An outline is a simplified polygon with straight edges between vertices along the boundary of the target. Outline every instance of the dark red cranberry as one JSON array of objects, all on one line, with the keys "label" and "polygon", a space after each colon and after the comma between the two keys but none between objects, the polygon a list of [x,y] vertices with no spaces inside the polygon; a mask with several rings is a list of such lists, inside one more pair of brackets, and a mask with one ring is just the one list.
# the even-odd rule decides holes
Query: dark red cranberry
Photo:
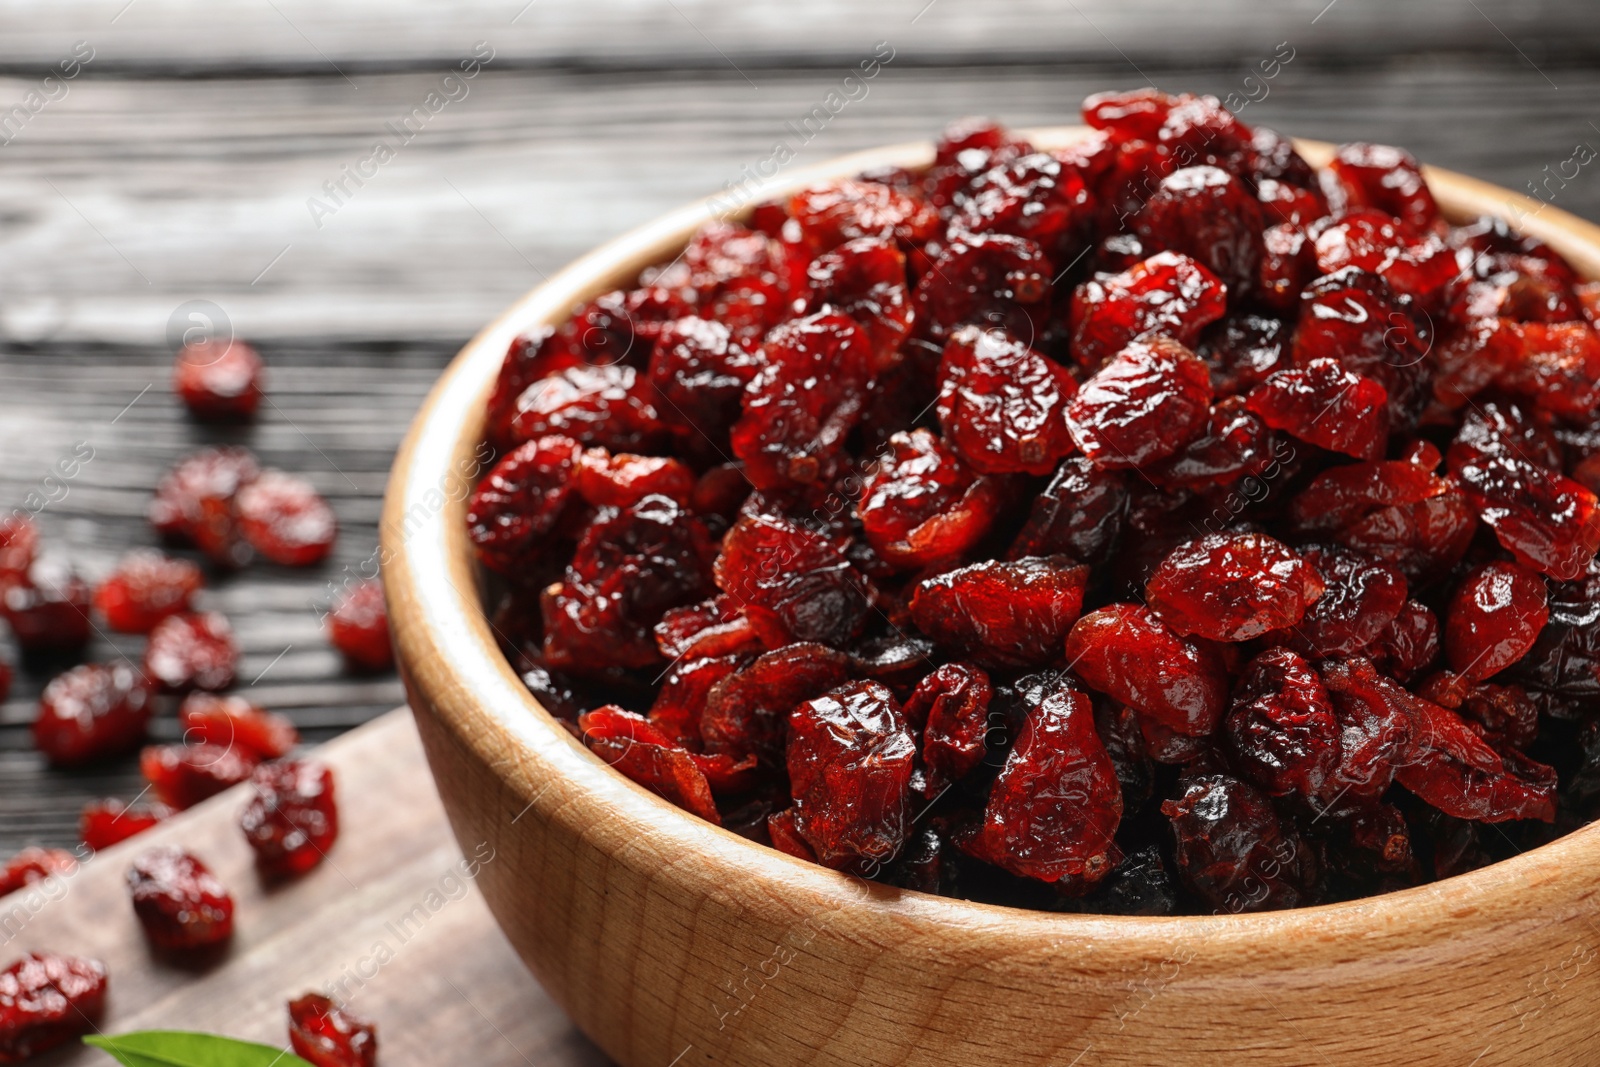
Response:
[{"label": "dark red cranberry", "polygon": [[0,971],[0,1061],[20,1063],[94,1031],[104,1014],[107,983],[107,967],[97,960],[76,958],[45,952],[32,952]]},{"label": "dark red cranberry", "polygon": [[20,579],[0,585],[0,608],[23,652],[50,656],[77,653],[88,643],[92,629],[90,614],[93,594],[90,585],[65,562],[45,557],[36,560]]},{"label": "dark red cranberry", "polygon": [[164,803],[178,810],[187,809],[249,778],[257,763],[255,757],[240,746],[232,747],[208,744],[151,746],[141,750],[140,769],[156,796]]},{"label": "dark red cranberry", "polygon": [[379,579],[371,579],[359,583],[343,592],[335,602],[327,622],[330,641],[343,656],[347,664],[361,671],[382,671],[390,668],[394,661],[383,586]]},{"label": "dark red cranberry", "polygon": [[317,1067],[375,1067],[377,1052],[377,1035],[375,1025],[355,1015],[326,997],[315,993],[307,994],[289,1002],[289,1035],[295,1054]]},{"label": "dark red cranberry", "polygon": [[0,896],[15,892],[28,886],[52,877],[70,877],[78,867],[77,857],[65,850],[31,847],[25,848],[8,859],[0,870]]},{"label": "dark red cranberry", "polygon": [[153,948],[180,956],[192,955],[219,947],[232,937],[234,904],[230,893],[198,858],[176,847],[166,846],[144,851],[127,871],[126,879],[135,912]]},{"label": "dark red cranberry", "polygon": [[266,712],[240,695],[221,696],[205,692],[194,692],[185,697],[180,707],[179,720],[186,743],[215,745],[224,747],[237,746],[259,760],[274,760],[284,756],[299,742],[299,735],[292,722],[285,716]]},{"label": "dark red cranberry", "polygon": [[141,549],[128,553],[120,562],[117,568],[95,591],[94,602],[112,630],[140,634],[148,633],[166,617],[190,610],[192,598],[204,583],[200,569],[192,562],[170,558],[155,550]]},{"label": "dark red cranberry", "polygon": [[86,846],[95,851],[103,850],[153,827],[172,815],[172,809],[158,802],[140,806],[127,805],[118,800],[110,799],[92,802],[84,807],[80,820],[80,838]]},{"label": "dark red cranberry", "polygon": [[180,692],[195,689],[218,691],[229,687],[234,681],[239,652],[231,626],[223,615],[216,612],[176,614],[164,620],[151,632],[144,658],[144,673],[165,690]]},{"label": "dark red cranberry", "polygon": [[54,765],[75,766],[120,755],[136,747],[143,739],[153,709],[153,687],[138,670],[123,660],[108,664],[90,664],[76,667],[54,678],[43,691],[33,729],[34,744]]},{"label": "dark red cranberry", "polygon": [[149,520],[160,533],[177,542],[195,544],[212,559],[223,566],[239,566],[248,560],[249,550],[239,532],[234,500],[240,488],[256,479],[261,471],[254,455],[246,448],[229,446],[204,449],[182,458],[160,481],[148,509]]},{"label": "dark red cranberry", "polygon": [[260,555],[271,562],[292,567],[308,566],[322,561],[331,550],[337,534],[337,521],[327,501],[303,478],[273,470],[266,470],[254,481],[240,489],[235,501],[241,534]]},{"label": "dark red cranberry", "polygon": [[186,344],[178,353],[174,365],[174,390],[190,412],[198,418],[210,421],[226,421],[248,419],[255,414],[262,396],[262,360],[254,348],[241,340],[229,339]]},{"label": "dark red cranberry", "polygon": [[286,878],[303,874],[320,863],[337,840],[338,822],[332,770],[317,761],[304,760],[267,763],[257,768],[251,778],[253,792],[239,820],[246,839],[255,852],[258,866],[268,878]]}]

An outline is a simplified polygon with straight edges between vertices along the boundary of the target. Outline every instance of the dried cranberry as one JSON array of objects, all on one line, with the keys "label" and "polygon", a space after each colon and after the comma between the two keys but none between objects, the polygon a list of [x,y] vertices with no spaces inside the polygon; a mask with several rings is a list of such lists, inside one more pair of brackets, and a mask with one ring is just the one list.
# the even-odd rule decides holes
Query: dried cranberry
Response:
[{"label": "dried cranberry", "polygon": [[598,756],[625,776],[679,807],[717,825],[721,823],[706,776],[689,752],[641,716],[612,705],[608,705],[580,716],[579,723],[585,744]]},{"label": "dried cranberry", "polygon": [[125,555],[114,572],[99,585],[94,594],[94,603],[112,629],[120,632],[141,634],[150,632],[159,622],[172,615],[190,610],[192,598],[202,585],[202,576],[199,568],[189,561],[169,558],[154,550],[140,549]]},{"label": "dried cranberry", "polygon": [[1371,805],[1389,786],[1411,740],[1410,695],[1395,683],[1377,674],[1371,660],[1358,656],[1343,660],[1327,660],[1319,664],[1319,672],[1334,706],[1340,729],[1339,760],[1320,797],[1314,798],[1312,806],[1320,813],[1337,817]]},{"label": "dried cranberry", "polygon": [[1251,292],[1257,277],[1262,253],[1263,213],[1258,199],[1237,178],[1215,166],[1192,166],[1179,169],[1166,176],[1133,220],[1132,229],[1146,249],[1154,252],[1173,251],[1189,256],[1213,273],[1236,298]]},{"label": "dried cranberry", "polygon": [[1279,817],[1268,798],[1249,785],[1226,775],[1217,774],[1188,779],[1177,799],[1166,801],[1161,810],[1172,822],[1179,876],[1191,890],[1218,913],[1253,912],[1295,907],[1311,901],[1319,866],[1308,846],[1291,824]]},{"label": "dried cranberry", "polygon": [[267,560],[285,566],[308,566],[323,560],[331,550],[337,533],[337,521],[327,501],[304,479],[277,470],[265,470],[256,480],[240,488],[236,500],[239,528],[243,537]]},{"label": "dried cranberry", "polygon": [[228,747],[236,745],[259,760],[279,759],[287,754],[299,741],[299,735],[292,722],[285,716],[266,712],[243,697],[235,695],[221,696],[203,692],[188,694],[180,705],[179,720],[187,744],[201,743]]},{"label": "dried cranberry", "polygon": [[952,570],[920,582],[911,596],[910,612],[918,627],[939,645],[989,668],[1010,668],[1043,665],[1057,659],[1067,634],[1078,618],[1090,569],[1063,556],[1024,558],[1010,562],[988,561]]},{"label": "dried cranberry", "polygon": [[86,846],[95,851],[103,850],[153,827],[172,815],[172,810],[160,802],[137,807],[112,799],[92,802],[85,806],[80,817],[80,838]]},{"label": "dried cranberry", "polygon": [[1366,649],[1386,632],[1407,601],[1407,582],[1398,569],[1338,545],[1314,545],[1301,548],[1302,556],[1322,579],[1324,589],[1285,642],[1311,655],[1319,657],[1348,654]]},{"label": "dried cranberry", "polygon": [[1091,885],[1106,876],[1122,858],[1113,837],[1122,815],[1121,789],[1114,768],[1096,731],[1092,703],[1085,693],[1064,685],[1055,687],[1032,706],[990,794],[979,833],[964,846],[974,854],[1017,875],[1045,881]]},{"label": "dried cranberry", "polygon": [[191,689],[218,691],[229,687],[234,681],[239,652],[231,626],[225,617],[216,612],[176,614],[162,621],[151,633],[144,656],[144,673],[166,690],[182,692]]},{"label": "dried cranberry", "polygon": [[1247,477],[1261,476],[1278,463],[1282,447],[1276,447],[1272,435],[1262,420],[1246,408],[1243,397],[1234,396],[1223,399],[1211,407],[1208,421],[1200,434],[1189,442],[1175,455],[1147,467],[1144,473],[1161,486],[1204,490],[1234,484]]},{"label": "dried cranberry", "polygon": [[574,366],[532,382],[517,399],[511,423],[511,438],[516,444],[554,435],[569,437],[585,445],[599,446],[618,451],[646,451],[660,437],[661,427],[650,382],[628,365]]},{"label": "dried cranberry", "polygon": [[816,643],[794,643],[767,653],[713,685],[707,697],[700,727],[706,751],[737,756],[755,755],[781,766],[787,718],[793,707],[844,684],[850,677],[850,660],[844,654]]},{"label": "dried cranberry", "polygon": [[19,580],[0,582],[0,611],[9,623],[16,640],[25,653],[52,655],[78,653],[89,642],[92,626],[90,615],[93,591],[86,581],[64,562],[44,556],[36,560]]},{"label": "dried cranberry", "polygon": [[327,619],[329,639],[348,665],[360,671],[383,671],[393,666],[394,656],[390,637],[384,591],[381,580],[372,579],[360,582],[341,593],[334,603]]},{"label": "dried cranberry", "polygon": [[650,724],[678,744],[691,750],[698,750],[702,745],[701,720],[711,688],[745,664],[745,657],[737,654],[677,658],[662,677],[661,685],[648,714]]},{"label": "dried cranberry", "polygon": [[584,449],[577,468],[574,488],[585,501],[597,507],[626,507],[649,495],[667,496],[681,503],[689,502],[695,483],[695,476],[690,468],[676,459],[620,453],[613,454],[603,449]]},{"label": "dried cranberry", "polygon": [[28,847],[10,857],[0,869],[0,896],[15,892],[30,885],[52,877],[70,877],[78,866],[76,856],[64,850]]},{"label": "dried cranberry", "polygon": [[1532,647],[1549,618],[1545,580],[1538,574],[1512,562],[1490,562],[1479,567],[1466,576],[1453,594],[1446,618],[1444,641],[1447,660],[1452,671],[1475,681],[1490,677],[1519,661]]},{"label": "dried cranberry", "polygon": [[339,828],[332,769],[314,760],[269,762],[255,769],[251,778],[252,796],[240,816],[240,826],[263,874],[274,879],[301,875],[320,864],[337,839]]},{"label": "dried cranberry", "polygon": [[985,757],[990,724],[988,714],[992,691],[987,674],[979,668],[963,663],[948,663],[923,676],[906,701],[904,711],[912,730],[921,737],[921,754],[926,773],[919,789],[925,796],[936,797],[975,768]]},{"label": "dried cranberry", "polygon": [[1496,377],[1495,384],[1509,392],[1528,397],[1535,405],[1568,419],[1589,421],[1600,407],[1600,336],[1588,323],[1566,323],[1546,324],[1529,322],[1515,328],[1513,345],[1515,354]]},{"label": "dried cranberry", "polygon": [[238,566],[248,560],[248,550],[239,533],[234,499],[240,488],[256,479],[261,471],[254,455],[246,448],[227,446],[200,450],[181,459],[161,478],[147,512],[152,525],[167,538],[197,545],[209,557],[223,566]]},{"label": "dried cranberry", "polygon": [[489,568],[514,577],[557,523],[568,500],[582,449],[571,437],[551,436],[523,443],[498,461],[468,500],[467,529],[480,557]]},{"label": "dried cranberry", "polygon": [[1330,468],[1320,473],[1291,501],[1290,520],[1299,531],[1338,531],[1382,508],[1400,505],[1410,505],[1441,496],[1450,490],[1450,484],[1423,467],[1409,461],[1398,460],[1347,464]]},{"label": "dried cranberry", "polygon": [[36,951],[21,958],[0,972],[0,1062],[20,1063],[93,1031],[104,1014],[107,979],[106,965],[96,960],[71,957]]},{"label": "dried cranberry", "polygon": [[718,454],[727,447],[728,431],[740,415],[740,403],[745,389],[765,362],[759,351],[747,349],[724,323],[690,316],[665,325],[649,364],[649,378],[659,398],[659,416],[676,443],[692,454]]},{"label": "dried cranberry", "polygon": [[1419,232],[1430,228],[1439,218],[1439,210],[1414,157],[1403,149],[1365,142],[1340,145],[1328,169],[1336,180],[1336,186],[1341,196],[1340,208],[1347,210],[1374,207],[1399,218],[1409,229]]},{"label": "dried cranberry", "polygon": [[829,185],[809,188],[793,196],[789,203],[789,215],[798,223],[805,242],[815,255],[860,238],[893,239],[908,247],[920,245],[933,236],[939,224],[938,214],[927,204],[882,184],[858,181],[841,181]]},{"label": "dried cranberry", "polygon": [[746,463],[746,474],[757,488],[772,489],[792,484],[809,485],[829,483],[837,471],[846,436],[859,418],[868,381],[871,346],[866,334],[850,319],[838,313],[826,312],[782,324],[768,335],[761,349],[766,362],[745,391],[742,415],[730,431],[734,454]]},{"label": "dried cranberry", "polygon": [[1246,405],[1274,429],[1282,430],[1310,444],[1364,459],[1376,459],[1383,454],[1388,435],[1387,391],[1371,378],[1345,371],[1335,359],[1315,359],[1302,368],[1277,371],[1250,391]]},{"label": "dried cranberry", "polygon": [[1406,231],[1402,224],[1387,212],[1361,208],[1346,214],[1320,220],[1310,228],[1309,235],[1314,240],[1317,264],[1322,273],[1329,274],[1352,267],[1379,275],[1397,292],[1414,298],[1428,308],[1437,304],[1442,291],[1457,275],[1456,258],[1438,237],[1431,234],[1416,236]]},{"label": "dried cranberry", "polygon": [[1149,604],[1175,632],[1222,641],[1245,641],[1274,629],[1293,627],[1323,592],[1323,583],[1315,567],[1274,538],[1255,533],[1212,534],[1185,543],[1168,555],[1147,582],[1146,591]]},{"label": "dried cranberry", "polygon": [[1512,752],[1497,754],[1454,713],[1427,700],[1411,696],[1409,702],[1415,718],[1408,747],[1396,774],[1396,781],[1434,807],[1454,817],[1490,823],[1521,819],[1555,820],[1556,771]]},{"label": "dried cranberry", "polygon": [[1407,684],[1435,662],[1441,647],[1440,627],[1436,616],[1428,607],[1414,600],[1407,600],[1368,653],[1387,675]]},{"label": "dried cranberry", "polygon": [[1006,234],[1031,240],[1063,264],[1077,252],[1080,235],[1087,231],[1089,192],[1080,172],[1048,154],[1035,152],[1000,161],[975,177],[957,198],[956,209],[949,225],[952,233],[964,235]]},{"label": "dried cranberry", "polygon": [[1048,474],[1073,446],[1061,413],[1078,386],[1065,369],[1002,331],[967,325],[953,333],[946,344],[939,367],[938,416],[946,438],[972,469],[985,474],[1013,472]]},{"label": "dried cranberry", "polygon": [[1340,755],[1339,726],[1331,700],[1319,676],[1299,654],[1284,648],[1272,648],[1258,655],[1244,669],[1234,691],[1232,708],[1226,721],[1226,735],[1236,767],[1271,796],[1309,798],[1322,795]]},{"label": "dried cranberry", "polygon": [[1011,547],[1009,558],[1065,554],[1085,563],[1102,563],[1114,548],[1124,526],[1130,500],[1123,472],[1099,468],[1082,456],[1072,456],[1063,461],[1044,490],[1035,498],[1026,522]]},{"label": "dried cranberry", "polygon": [[1416,314],[1408,297],[1397,296],[1382,276],[1349,266],[1316,279],[1303,289],[1292,347],[1293,364],[1304,369],[1320,359],[1335,359],[1346,371],[1374,379],[1385,391],[1391,424],[1401,428],[1411,425],[1428,396],[1428,359],[1434,347],[1433,331],[1426,318]]},{"label": "dried cranberry", "polygon": [[153,696],[151,683],[127,662],[82,665],[55,677],[44,689],[32,731],[35,746],[55,765],[74,766],[119,755],[137,746],[143,738],[152,712]]},{"label": "dried cranberry", "polygon": [[375,1025],[353,1014],[325,996],[309,993],[289,1002],[289,1037],[295,1054],[317,1067],[375,1067],[378,1044]]},{"label": "dried cranberry", "polygon": [[1171,251],[1157,253],[1118,274],[1099,276],[1075,288],[1070,308],[1073,357],[1079,366],[1091,372],[1134,341],[1162,334],[1191,349],[1198,343],[1204,327],[1222,317],[1226,308],[1227,287],[1206,267],[1187,256]]},{"label": "dried cranberry", "polygon": [[1560,580],[1572,580],[1582,575],[1600,547],[1600,512],[1595,495],[1576,482],[1548,468],[1510,454],[1472,456],[1459,439],[1448,454],[1450,472],[1462,488],[1472,508],[1495,533],[1501,544],[1526,566]]},{"label": "dried cranberry", "polygon": [[1207,424],[1211,396],[1210,373],[1206,365],[1184,346],[1166,337],[1130,344],[1085,382],[1066,410],[1066,424],[1072,439],[1088,460],[1101,467],[1138,467],[1173,455],[1200,434]]},{"label": "dried cranberry", "polygon": [[890,861],[901,848],[911,820],[911,784],[917,750],[903,714],[890,691],[880,683],[856,681],[797,705],[789,716],[787,759],[797,830],[825,866],[858,871]]},{"label": "dried cranberry", "polygon": [[187,809],[249,778],[256,765],[255,757],[239,747],[200,744],[196,745],[164,745],[147,747],[140,754],[140,770],[160,801],[178,810]]},{"label": "dried cranberry", "polygon": [[913,293],[913,310],[919,334],[941,342],[956,328],[968,324],[1008,330],[1027,340],[1033,336],[1033,320],[1029,312],[1017,305],[1037,305],[1049,294],[1052,275],[1048,261],[1039,246],[1026,239],[1001,235],[963,236],[949,243],[921,276]]},{"label": "dried cranberry", "polygon": [[126,880],[135,912],[151,945],[159,951],[185,956],[216,948],[232,937],[234,901],[225,887],[196,856],[175,847],[165,846],[148,850],[137,857],[127,872]]},{"label": "dried cranberry", "polygon": [[972,475],[958,456],[927,430],[918,429],[893,435],[884,454],[863,485],[858,511],[866,539],[887,562],[908,569],[959,559],[986,534],[998,508],[998,494],[986,477]]},{"label": "dried cranberry", "polygon": [[787,519],[746,515],[727,533],[715,565],[716,585],[743,608],[753,627],[770,648],[796,641],[815,641],[839,646],[859,632],[869,607],[866,583],[837,542]]},{"label": "dried cranberry", "polygon": [[187,343],[178,353],[175,360],[173,386],[180,399],[194,416],[209,421],[226,421],[250,418],[256,413],[262,396],[262,359],[253,347],[241,341],[232,339]]},{"label": "dried cranberry", "polygon": [[1225,710],[1229,683],[1222,663],[1209,647],[1184,639],[1165,626],[1153,612],[1141,605],[1115,604],[1083,616],[1072,628],[1065,645],[1068,664],[1087,684],[1186,736],[1206,736],[1216,728]]},{"label": "dried cranberry", "polygon": [[0,587],[23,579],[36,558],[38,542],[38,530],[32,520],[21,514],[0,517]]},{"label": "dried cranberry", "polygon": [[901,360],[900,346],[910,334],[913,320],[904,253],[888,240],[865,238],[851,241],[812,260],[807,270],[811,307],[839,312],[855,320],[865,333],[872,351],[872,368],[880,371]]},{"label": "dried cranberry", "polygon": [[654,628],[656,643],[662,656],[671,660],[761,651],[764,645],[741,605],[730,597],[720,595],[696,604],[668,610]]}]

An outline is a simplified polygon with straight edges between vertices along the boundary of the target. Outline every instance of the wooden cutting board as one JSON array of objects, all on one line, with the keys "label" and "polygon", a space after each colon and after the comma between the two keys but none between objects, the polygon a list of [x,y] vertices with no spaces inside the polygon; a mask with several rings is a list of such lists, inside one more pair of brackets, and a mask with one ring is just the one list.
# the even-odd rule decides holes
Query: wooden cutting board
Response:
[{"label": "wooden cutting board", "polygon": [[[478,895],[434,789],[409,710],[399,708],[315,751],[335,770],[341,834],[327,861],[300,881],[267,892],[256,877],[252,855],[235,823],[248,787],[237,787],[155,829],[90,858],[49,899],[23,891],[0,900],[0,935],[7,963],[25,951],[42,949],[100,958],[110,969],[110,1005],[104,1033],[156,1028],[205,1030],[286,1047],[286,1001],[304,992],[335,987],[354,1011],[378,1023],[381,1066],[455,1064],[602,1067],[609,1061],[578,1032],[520,964]],[[127,899],[123,873],[139,850],[172,842],[198,854],[233,891],[236,931],[228,956],[202,973],[184,970],[152,959]],[[111,1064],[103,1053],[80,1047],[42,1057],[40,1065]],[[472,858],[493,864],[493,850],[483,845]]]}]

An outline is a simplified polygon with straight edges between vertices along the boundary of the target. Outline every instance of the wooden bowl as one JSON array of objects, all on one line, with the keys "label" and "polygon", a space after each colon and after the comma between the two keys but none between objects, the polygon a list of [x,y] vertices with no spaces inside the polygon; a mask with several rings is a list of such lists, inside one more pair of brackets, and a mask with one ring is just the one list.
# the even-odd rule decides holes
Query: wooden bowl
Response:
[{"label": "wooden bowl", "polygon": [[[465,495],[478,470],[483,403],[511,338],[532,325],[562,320],[577,301],[632,282],[641,266],[672,259],[712,210],[705,202],[679,210],[580,259],[525,297],[463,349],[420,412],[394,466],[383,519],[383,571],[401,667],[437,785],[463,850],[495,849],[478,882],[500,926],[530,969],[590,1038],[625,1067],[849,1065],[1337,1065],[1591,1065],[1600,1061],[1599,825],[1464,876],[1355,902],[1258,915],[1136,918],[1043,914],[870,885],[757,845],[688,815],[607,768],[536,703],[497,649],[479,600],[478,576],[464,529]],[[1600,277],[1600,229],[1548,206],[1457,174],[1434,170],[1427,177],[1453,219],[1500,213],[1555,247],[1589,277]],[[879,165],[926,165],[932,147],[912,143],[845,157],[772,183],[749,202]],[[1070,128],[1031,132],[1039,145],[1064,144],[1084,132]],[[1329,145],[1298,145],[1319,166],[1331,156]]]}]

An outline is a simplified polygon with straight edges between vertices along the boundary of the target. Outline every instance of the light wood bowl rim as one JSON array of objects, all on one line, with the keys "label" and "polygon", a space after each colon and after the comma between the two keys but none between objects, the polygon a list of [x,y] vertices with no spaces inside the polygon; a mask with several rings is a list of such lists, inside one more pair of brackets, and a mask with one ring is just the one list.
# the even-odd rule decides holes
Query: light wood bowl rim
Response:
[{"label": "light wood bowl rim", "polygon": [[[1460,876],[1362,900],[1261,914],[1161,917],[1052,914],[879,887],[779,853],[693,817],[621,776],[588,751],[532,698],[497,648],[480,603],[455,468],[481,438],[483,402],[511,338],[533,325],[563,319],[577,301],[630,281],[639,268],[674,256],[694,229],[713,215],[715,197],[673,211],[584,255],[526,295],[463,347],[421,408],[397,456],[386,494],[380,552],[393,634],[414,703],[422,703],[528,804],[523,817],[563,822],[602,849],[620,853],[641,837],[655,855],[687,857],[655,874],[688,894],[743,892],[741,903],[781,922],[801,909],[848,906],[879,919],[890,943],[904,924],[986,932],[1000,951],[1068,940],[1117,959],[1162,958],[1189,945],[1204,945],[1207,957],[1236,963],[1271,955],[1276,945],[1356,938],[1376,953],[1389,938],[1468,937],[1473,928],[1566,911],[1594,889],[1593,872],[1600,868],[1600,826],[1589,825],[1539,848]],[[1447,215],[1458,221],[1482,214],[1498,215],[1562,252],[1585,277],[1600,277],[1600,227],[1525,196],[1449,171],[1426,167],[1427,178]],[[808,184],[883,166],[922,166],[931,159],[931,144],[921,141],[876,148],[777,176],[748,197],[745,208]],[[1023,131],[1040,147],[1057,147],[1084,136],[1083,126]],[[1318,167],[1332,157],[1333,145],[1296,140],[1297,148]]]}]

